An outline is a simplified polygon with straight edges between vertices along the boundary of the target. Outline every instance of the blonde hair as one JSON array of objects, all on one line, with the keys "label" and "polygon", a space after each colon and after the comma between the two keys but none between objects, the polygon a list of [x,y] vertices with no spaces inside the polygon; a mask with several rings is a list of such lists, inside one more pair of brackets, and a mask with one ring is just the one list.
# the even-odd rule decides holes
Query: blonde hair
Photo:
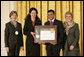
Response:
[{"label": "blonde hair", "polygon": [[69,11],[68,10],[65,14],[65,18],[67,14],[71,15],[72,19],[73,18],[73,14]]}]

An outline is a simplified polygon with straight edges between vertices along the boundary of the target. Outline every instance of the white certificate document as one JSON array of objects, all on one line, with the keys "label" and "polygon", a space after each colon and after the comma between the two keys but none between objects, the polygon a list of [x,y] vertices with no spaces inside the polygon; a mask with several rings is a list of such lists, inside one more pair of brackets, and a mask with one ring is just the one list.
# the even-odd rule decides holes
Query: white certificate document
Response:
[{"label": "white certificate document", "polygon": [[55,31],[51,32],[50,30],[41,30],[40,33],[40,40],[55,40]]}]

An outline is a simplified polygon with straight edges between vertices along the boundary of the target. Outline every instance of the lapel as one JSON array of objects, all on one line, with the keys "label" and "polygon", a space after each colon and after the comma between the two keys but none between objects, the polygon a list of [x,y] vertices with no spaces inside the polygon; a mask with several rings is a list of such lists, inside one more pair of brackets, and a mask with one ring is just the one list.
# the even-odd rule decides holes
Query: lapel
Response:
[{"label": "lapel", "polygon": [[35,25],[33,26],[32,20],[30,20],[30,24],[32,28],[36,25],[37,25],[37,20],[35,20]]},{"label": "lapel", "polygon": [[53,25],[57,25],[57,20],[55,18]]},{"label": "lapel", "polygon": [[48,20],[47,25],[50,25],[50,21],[49,22]]},{"label": "lapel", "polygon": [[10,20],[10,24],[13,29],[15,29],[15,28],[11,21]]},{"label": "lapel", "polygon": [[17,30],[19,29],[18,21],[17,23],[17,26],[15,28],[14,26],[11,22],[10,20],[10,22],[12,29]]},{"label": "lapel", "polygon": [[35,25],[37,25],[37,19],[35,19]]}]

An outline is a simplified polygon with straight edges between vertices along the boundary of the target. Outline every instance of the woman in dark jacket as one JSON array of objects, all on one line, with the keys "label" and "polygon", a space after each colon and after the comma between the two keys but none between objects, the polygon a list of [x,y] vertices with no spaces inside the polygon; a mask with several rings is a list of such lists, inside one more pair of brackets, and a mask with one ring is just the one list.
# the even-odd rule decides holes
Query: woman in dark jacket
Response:
[{"label": "woman in dark jacket", "polygon": [[42,24],[41,23],[41,22],[37,15],[38,14],[37,9],[33,8],[32,7],[29,11],[29,13],[26,18],[25,21],[25,23],[23,31],[24,31],[24,35],[27,35],[26,44],[26,56],[40,56],[40,45],[34,42],[35,32],[35,31],[34,27]]},{"label": "woman in dark jacket", "polygon": [[64,56],[79,56],[80,55],[79,44],[79,28],[78,24],[73,21],[73,16],[71,12],[66,12],[65,16],[66,22],[65,20],[64,25],[67,37],[65,44],[64,52]]},{"label": "woman in dark jacket", "polygon": [[17,19],[18,14],[17,13],[16,11],[11,11],[9,15],[9,16],[11,20],[10,22],[6,23],[5,32],[5,44],[6,50],[8,54],[8,56],[19,56],[20,46],[22,50],[23,48],[23,42],[22,29],[21,24],[16,21]]}]

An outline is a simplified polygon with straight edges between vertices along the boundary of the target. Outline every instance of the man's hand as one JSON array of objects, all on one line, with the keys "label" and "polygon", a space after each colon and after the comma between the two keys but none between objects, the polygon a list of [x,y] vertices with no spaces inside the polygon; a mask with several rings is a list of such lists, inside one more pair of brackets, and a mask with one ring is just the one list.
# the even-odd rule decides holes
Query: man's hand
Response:
[{"label": "man's hand", "polygon": [[45,44],[45,42],[38,42],[38,44]]},{"label": "man's hand", "polygon": [[56,42],[50,42],[50,44],[55,45],[56,45]]}]

